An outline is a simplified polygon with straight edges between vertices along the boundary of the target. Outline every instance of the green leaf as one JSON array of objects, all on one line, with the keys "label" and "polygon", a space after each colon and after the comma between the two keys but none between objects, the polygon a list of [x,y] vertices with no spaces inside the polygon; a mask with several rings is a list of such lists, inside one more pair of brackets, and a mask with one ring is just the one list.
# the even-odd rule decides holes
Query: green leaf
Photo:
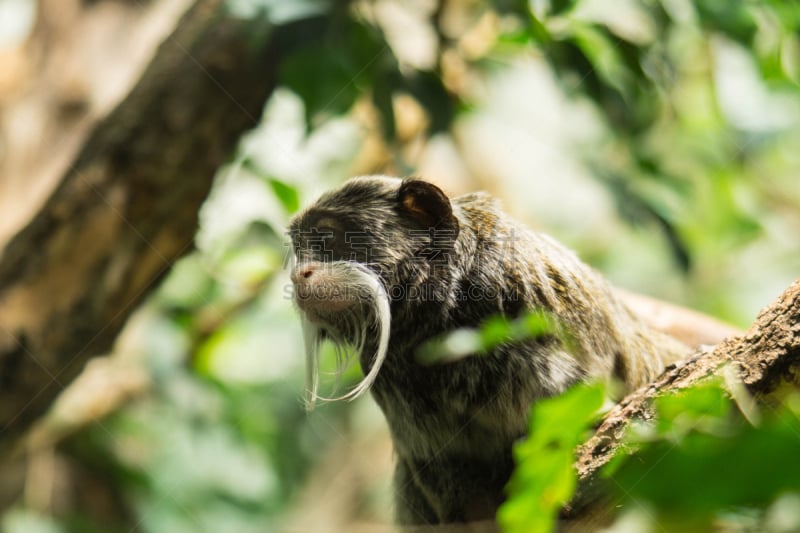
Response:
[{"label": "green leaf", "polygon": [[480,333],[476,330],[468,328],[460,328],[446,334],[427,341],[418,348],[416,355],[417,362],[424,365],[437,364],[458,360],[470,356],[485,354],[484,346]]},{"label": "green leaf", "polygon": [[379,73],[389,65],[394,64],[394,59],[380,31],[353,19],[338,20],[330,21],[329,26],[320,29],[321,34],[311,35],[307,44],[291,54],[282,61],[279,76],[280,81],[304,100],[307,127],[311,127],[315,120],[343,114],[348,112],[359,96],[368,90],[375,79],[379,79]]},{"label": "green leaf", "polygon": [[670,191],[679,191],[674,194],[680,194],[681,183],[662,173],[651,175],[657,171],[656,164],[649,160],[641,158],[637,162],[638,173],[631,172],[623,175],[609,168],[595,166],[596,175],[603,180],[614,198],[621,216],[634,225],[640,225],[646,223],[655,223],[665,237],[668,248],[677,266],[684,272],[689,272],[693,259],[690,247],[682,233],[673,221],[676,217],[664,201]]},{"label": "green leaf", "polygon": [[566,10],[570,10],[579,2],[576,0],[549,0],[550,8],[550,13],[553,15],[558,15],[563,14]]},{"label": "green leaf", "polygon": [[683,434],[691,430],[701,430],[709,432],[713,432],[719,429],[727,422],[726,417],[731,411],[731,399],[717,381],[712,381],[702,385],[683,390],[677,393],[664,396],[657,398],[655,402],[659,432],[663,434],[671,431]]},{"label": "green leaf", "polygon": [[290,214],[296,212],[300,206],[299,194],[296,188],[289,184],[267,174],[255,160],[249,157],[245,157],[241,160],[242,168],[256,175],[267,182],[273,193],[279,201],[284,209]]},{"label": "green leaf", "polygon": [[570,28],[573,40],[587,58],[602,81],[617,92],[627,101],[631,100],[633,79],[621,56],[619,47],[605,29],[595,25],[575,21]]},{"label": "green leaf", "polygon": [[543,310],[531,310],[512,320],[500,315],[488,318],[477,329],[461,328],[441,335],[422,344],[417,353],[417,361],[421,364],[430,364],[454,361],[469,356],[486,354],[501,344],[539,339],[548,335],[555,335],[568,351],[572,345],[572,339],[563,328],[559,328],[556,319],[550,313]]},{"label": "green leaf", "polygon": [[402,79],[403,88],[413,96],[428,113],[430,120],[430,133],[434,134],[448,131],[455,117],[458,106],[456,96],[450,94],[444,85],[442,79],[437,73],[430,71],[418,71]]},{"label": "green leaf", "polygon": [[703,25],[721,31],[731,38],[745,45],[751,45],[757,29],[756,21],[747,2],[724,0],[695,0],[694,6]]},{"label": "green leaf", "polygon": [[394,141],[396,134],[396,117],[395,119],[392,97],[395,84],[394,76],[385,75],[373,80],[372,95],[373,104],[381,118],[381,125],[384,138],[388,141]]},{"label": "green leaf", "polygon": [[558,512],[573,496],[577,482],[577,474],[574,468],[575,447],[583,441],[587,432],[596,420],[605,398],[604,388],[601,384],[589,385],[579,385],[559,396],[539,401],[532,408],[528,438],[515,446],[514,451],[517,466],[508,485],[509,498],[499,509],[498,518],[503,530],[508,533],[524,533],[549,532],[553,530]]},{"label": "green leaf", "polygon": [[593,385],[578,385],[561,395],[536,402],[532,409],[529,427],[530,435],[528,442],[539,448],[550,447],[553,442],[561,443],[571,454],[573,446],[582,442],[585,431],[590,427],[605,399],[605,388],[600,384]]},{"label": "green leaf", "polygon": [[504,317],[500,316],[495,316],[485,321],[480,327],[478,332],[480,337],[481,345],[488,347],[494,347],[504,342],[508,342],[512,337],[512,325],[510,321]]},{"label": "green leaf", "polygon": [[800,463],[797,458],[799,427],[798,419],[776,419],[764,427],[756,428],[742,424],[737,427],[730,427],[726,435],[692,432],[678,443],[663,440],[648,446],[624,462],[613,478],[625,498],[648,501],[658,509],[660,516],[669,516],[710,521],[718,512],[743,506],[764,505],[788,490],[800,490]]},{"label": "green leaf", "polygon": [[358,96],[358,91],[354,83],[355,74],[343,50],[324,47],[300,50],[285,59],[281,67],[280,80],[304,101],[307,126],[311,128],[314,117],[321,115],[341,115],[349,110]]},{"label": "green leaf", "polygon": [[290,214],[295,212],[299,209],[300,205],[299,193],[295,188],[286,183],[274,178],[269,178],[268,182],[273,192],[285,210]]},{"label": "green leaf", "polygon": [[740,524],[743,519],[752,525],[746,530],[770,530],[760,523],[764,509],[783,494],[800,491],[800,462],[796,460],[800,430],[800,419],[791,406],[798,396],[790,395],[765,415],[758,426],[751,425],[733,409],[733,403],[718,379],[655,400],[658,422],[646,439],[637,443],[638,451],[632,455],[619,455],[603,472],[612,481],[608,486],[616,490],[624,508],[627,502],[636,502],[637,506],[646,505],[656,522],[668,530],[711,530],[713,524],[729,521]]}]

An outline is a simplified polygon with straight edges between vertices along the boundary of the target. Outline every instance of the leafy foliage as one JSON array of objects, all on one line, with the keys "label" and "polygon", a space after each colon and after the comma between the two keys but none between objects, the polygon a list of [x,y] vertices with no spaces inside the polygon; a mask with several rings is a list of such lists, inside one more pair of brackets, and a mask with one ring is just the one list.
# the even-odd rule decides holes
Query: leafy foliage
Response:
[{"label": "leafy foliage", "polygon": [[[800,495],[800,466],[795,458],[800,434],[800,395],[794,390],[766,414],[758,425],[752,425],[737,408],[737,404],[720,381],[711,381],[655,400],[656,418],[650,423],[638,423],[629,432],[627,448],[636,452],[619,454],[604,470],[607,489],[616,494],[613,501],[621,525],[629,515],[644,509],[637,528],[651,530],[708,531],[721,526],[735,530],[788,531],[800,527],[800,510],[788,494]],[[516,470],[508,486],[509,498],[497,515],[503,530],[509,533],[551,531],[555,528],[558,512],[573,496],[577,479],[574,450],[584,440],[598,417],[604,398],[603,387],[580,385],[558,397],[539,402],[532,408],[529,437],[515,447]]]},{"label": "leafy foliage", "polygon": [[[777,407],[766,414],[759,426],[753,426],[741,414],[723,387],[715,382],[686,390],[676,395],[661,398],[656,402],[657,424],[648,432],[639,434],[632,439],[640,448],[633,456],[619,457],[610,470],[611,486],[616,488],[624,507],[647,505],[652,523],[668,529],[693,530],[710,530],[714,524],[726,523],[731,527],[743,527],[755,519],[759,531],[772,531],[782,529],[773,527],[767,519],[767,510],[785,494],[800,492],[800,465],[796,459],[800,425],[797,392],[793,393]],[[795,518],[793,528],[800,526],[800,519]]]},{"label": "leafy foliage", "polygon": [[568,334],[550,313],[540,310],[525,313],[512,320],[502,316],[495,316],[485,321],[476,329],[464,328],[449,332],[422,344],[418,350],[417,360],[424,364],[448,362],[470,356],[479,356],[487,353],[499,345],[529,340],[535,340],[548,335],[554,335],[567,345],[571,342]]},{"label": "leafy foliage", "polygon": [[326,23],[307,35],[308,39],[282,62],[280,76],[282,83],[302,98],[305,104],[307,125],[312,128],[315,117],[335,116],[348,112],[358,98],[367,88],[369,80],[379,78],[386,74],[385,70],[393,64],[391,53],[376,30],[343,14],[324,19]]},{"label": "leafy foliage", "polygon": [[532,408],[528,438],[515,446],[514,453],[517,466],[508,485],[509,497],[498,512],[498,519],[504,531],[511,533],[531,533],[553,531],[558,513],[573,495],[577,484],[577,474],[574,469],[575,449],[587,437],[587,433],[597,418],[606,395],[601,385],[578,385],[560,396],[537,402]]},{"label": "leafy foliage", "polygon": [[[780,12],[759,3],[732,1],[700,0],[691,4],[660,1],[622,3],[619,15],[603,14],[585,8],[589,2],[540,2],[545,8],[538,10],[523,8],[517,13],[527,26],[527,41],[541,50],[568,91],[592,100],[617,138],[613,150],[624,146],[629,158],[623,165],[595,156],[591,157],[593,167],[617,198],[621,213],[634,223],[651,222],[663,231],[676,263],[688,271],[692,265],[692,247],[688,235],[694,229],[678,222],[679,213],[663,203],[663,186],[686,200],[686,172],[672,170],[673,145],[668,140],[674,137],[689,139],[705,136],[709,128],[725,129],[730,118],[721,113],[711,117],[713,122],[698,130],[680,104],[692,64],[702,60],[715,61],[713,45],[722,46],[721,38],[757,52],[753,58],[769,83],[798,88],[796,68],[775,59],[787,53],[787,47],[797,46],[797,8],[782,4]],[[682,155],[707,171],[743,157],[756,159],[758,150],[747,132],[734,127],[733,138],[716,161],[707,161],[709,154],[698,145]],[[741,238],[754,232],[739,232],[740,226],[759,227],[759,223],[729,203],[724,194],[715,197],[718,205],[731,211],[731,219],[740,222],[727,230]],[[655,178],[662,184],[660,192],[642,186]],[[718,83],[714,71],[706,82],[712,92]],[[718,175],[713,181],[724,187],[731,177]],[[637,29],[620,23],[626,16],[636,21]],[[774,38],[775,26],[779,26],[779,36]],[[705,32],[699,40],[697,31]]]}]

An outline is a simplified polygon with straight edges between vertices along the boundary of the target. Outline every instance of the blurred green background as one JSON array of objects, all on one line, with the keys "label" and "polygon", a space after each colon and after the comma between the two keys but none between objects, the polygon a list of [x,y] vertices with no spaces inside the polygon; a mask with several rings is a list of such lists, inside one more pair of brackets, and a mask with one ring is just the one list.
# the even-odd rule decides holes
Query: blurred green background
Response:
[{"label": "blurred green background", "polygon": [[[147,370],[147,389],[110,417],[70,435],[46,461],[51,469],[65,467],[82,473],[112,514],[85,512],[80,500],[53,512],[22,503],[2,517],[3,532],[122,531],[172,532],[325,531],[382,531],[391,518],[391,447],[379,412],[369,399],[323,405],[310,414],[302,410],[303,368],[302,336],[290,299],[285,229],[288,218],[322,191],[352,175],[374,173],[423,176],[453,194],[485,189],[497,196],[514,216],[566,243],[618,285],[693,307],[743,327],[799,275],[800,255],[800,3],[775,0],[432,1],[229,0],[231,11],[278,25],[307,18],[310,30],[280,65],[280,89],[271,96],[261,124],[243,138],[235,155],[217,175],[215,187],[202,210],[195,251],[178,262],[156,294],[134,315],[117,345],[125,364]],[[25,36],[36,7],[28,0],[0,0],[0,46],[10,46]]]}]

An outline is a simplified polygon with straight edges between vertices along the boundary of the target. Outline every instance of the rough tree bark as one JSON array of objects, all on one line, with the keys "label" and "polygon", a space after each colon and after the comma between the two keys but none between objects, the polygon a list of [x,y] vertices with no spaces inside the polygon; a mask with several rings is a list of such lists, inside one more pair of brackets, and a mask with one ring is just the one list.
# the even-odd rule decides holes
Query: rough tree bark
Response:
[{"label": "rough tree bark", "polygon": [[784,383],[800,386],[800,279],[798,279],[771,305],[763,309],[745,334],[725,340],[712,349],[686,362],[669,368],[652,383],[628,395],[606,415],[592,437],[578,449],[577,464],[580,479],[577,495],[568,514],[570,523],[578,529],[605,520],[609,510],[603,500],[606,493],[598,476],[599,471],[616,453],[628,453],[624,441],[625,429],[634,420],[646,420],[653,417],[652,406],[656,397],[689,387],[709,378],[725,368],[732,368],[736,376],[758,402],[769,402],[771,393]]},{"label": "rough tree bark", "polygon": [[[0,84],[0,118],[7,118],[22,108],[45,107],[44,113],[71,111],[80,115],[62,131],[36,130],[53,144],[31,154],[33,160],[46,160],[51,154],[58,163],[19,165],[19,151],[5,151],[0,159],[0,187],[5,208],[12,204],[11,193],[17,192],[25,209],[5,209],[0,236],[0,470],[4,473],[0,489],[0,510],[18,497],[24,465],[7,453],[92,357],[107,352],[133,309],[145,298],[176,259],[191,249],[200,206],[210,189],[215,172],[228,159],[242,134],[257,124],[266,100],[274,88],[279,57],[298,30],[288,25],[275,29],[261,19],[238,19],[227,12],[224,0],[167,0],[155,3],[83,2],[41,0],[39,20],[28,45],[34,68],[42,67],[45,79],[51,60],[41,49],[53,51],[82,39],[93,45],[114,47],[113,38],[124,39],[120,31],[141,41],[129,44],[128,50],[139,58],[109,51],[105,60],[111,62],[108,83],[117,83],[116,93],[93,102],[91,90],[72,98],[56,87],[29,89],[17,84],[17,94]],[[101,23],[78,26],[78,35],[64,27],[42,29],[53,22],[49,9],[63,9],[66,4],[73,9],[121,9],[125,11],[115,19],[116,36]],[[23,170],[29,171],[33,180],[25,189]],[[153,24],[156,18],[161,27],[144,29],[136,25]]]},{"label": "rough tree bark", "polygon": [[255,125],[274,83],[277,50],[266,45],[267,26],[226,17],[220,0],[199,0],[176,25],[175,31],[164,40],[142,77],[120,105],[108,114],[88,135],[79,153],[68,165],[53,191],[31,221],[5,245],[0,264],[0,421],[2,444],[20,433],[49,406],[56,394],[71,381],[90,357],[108,350],[128,315],[179,256],[191,248],[196,227],[198,209],[210,189],[214,173],[228,157],[243,132]]}]

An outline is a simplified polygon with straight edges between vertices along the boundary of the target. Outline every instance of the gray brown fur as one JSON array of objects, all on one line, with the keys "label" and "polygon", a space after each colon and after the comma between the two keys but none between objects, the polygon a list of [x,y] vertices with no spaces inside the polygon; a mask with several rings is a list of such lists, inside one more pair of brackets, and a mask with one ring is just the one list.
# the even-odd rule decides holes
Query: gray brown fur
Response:
[{"label": "gray brown fur", "polygon": [[[618,378],[630,390],[651,381],[668,363],[687,355],[687,347],[645,326],[615,297],[607,281],[568,250],[545,235],[534,233],[506,215],[491,197],[480,192],[448,200],[437,188],[424,182],[362,176],[325,195],[291,223],[298,268],[338,261],[358,260],[377,274],[389,294],[425,289],[426,298],[392,298],[388,352],[370,390],[387,419],[396,452],[396,517],[401,524],[432,524],[493,518],[513,467],[512,443],[525,435],[530,404],[540,398],[551,396],[582,380]],[[512,318],[534,308],[550,311],[571,338],[568,347],[558,335],[501,345],[487,354],[438,365],[423,365],[417,361],[417,348],[428,339],[457,328],[478,326],[489,317],[500,315]],[[321,221],[336,228],[337,235],[326,258],[313,251],[302,235]],[[337,315],[322,304],[316,318],[330,337],[348,338]],[[370,252],[349,248],[338,232],[365,230],[369,236]],[[361,354],[361,366],[368,372],[376,346],[368,340]],[[351,317],[368,312],[371,306],[355,303],[346,310]],[[323,278],[312,269],[302,271],[321,286]],[[427,230],[432,229],[456,239],[432,239]],[[327,284],[347,284],[347,279],[326,279]],[[463,298],[467,294],[482,294],[494,297]]]}]

